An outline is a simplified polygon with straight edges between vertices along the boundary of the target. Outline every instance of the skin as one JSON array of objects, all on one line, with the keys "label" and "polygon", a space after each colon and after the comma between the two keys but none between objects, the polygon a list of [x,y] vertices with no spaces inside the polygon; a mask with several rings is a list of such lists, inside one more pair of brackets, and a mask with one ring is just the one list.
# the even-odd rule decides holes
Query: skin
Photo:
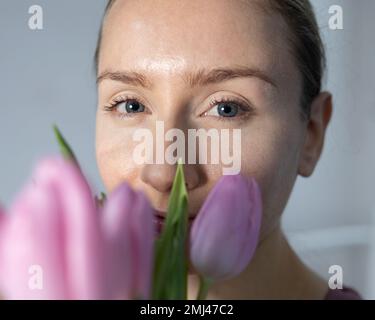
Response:
[{"label": "skin", "polygon": [[[144,74],[153,84],[152,88],[147,89],[137,85],[131,85],[111,79],[103,79],[98,82],[98,98],[96,146],[98,167],[108,193],[126,180],[135,188],[145,192],[156,210],[166,211],[168,199],[176,167],[168,164],[158,165],[154,164],[138,165],[133,162],[131,154],[138,142],[132,142],[132,133],[138,128],[147,128],[154,131],[156,119],[164,121],[165,129],[178,128],[186,131],[190,128],[242,129],[242,175],[255,177],[262,191],[263,215],[260,244],[252,261],[244,271],[235,278],[214,284],[209,291],[208,298],[222,299],[279,298],[303,298],[322,299],[328,289],[327,284],[310,271],[299,259],[288,244],[280,226],[280,218],[293,188],[297,176],[307,177],[312,174],[323,149],[325,134],[332,112],[332,100],[329,92],[321,92],[311,105],[311,118],[305,122],[300,117],[300,102],[302,86],[302,79],[290,49],[287,38],[290,32],[281,16],[263,11],[257,1],[209,0],[203,1],[185,0],[176,1],[159,0],[127,1],[117,0],[105,19],[98,69],[98,75],[108,72],[135,70]],[[189,216],[195,216],[209,192],[222,174],[221,165],[185,165],[185,174],[189,197]],[[235,65],[247,66],[262,71],[273,84],[257,77],[241,77],[214,84],[191,86],[184,82],[183,74],[202,68],[230,67]],[[211,98],[235,97],[253,107],[252,112],[246,111],[229,119],[219,115],[216,111],[216,106],[209,108]],[[139,99],[146,111],[122,117],[117,110],[104,110],[116,97],[126,95]],[[194,298],[197,290],[197,277],[193,272],[189,277],[189,299]]]}]

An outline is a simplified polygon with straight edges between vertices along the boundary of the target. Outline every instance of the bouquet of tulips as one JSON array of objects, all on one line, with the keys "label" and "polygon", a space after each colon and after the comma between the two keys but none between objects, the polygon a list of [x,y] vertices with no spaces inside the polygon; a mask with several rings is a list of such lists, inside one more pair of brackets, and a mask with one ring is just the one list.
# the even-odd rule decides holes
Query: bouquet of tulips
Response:
[{"label": "bouquet of tulips", "polygon": [[103,194],[99,197],[94,197],[73,153],[56,127],[55,132],[64,157],[46,157],[38,163],[31,177],[7,211],[0,208],[0,294],[3,299],[187,299],[188,266],[190,261],[201,280],[197,299],[205,299],[210,285],[216,281],[236,276],[248,265],[256,249],[261,221],[261,195],[256,180],[239,175],[223,176],[208,196],[192,225],[190,235],[187,226],[187,215],[188,197],[185,187],[183,167],[179,162],[170,198],[165,226],[160,234],[156,231],[153,209],[143,193],[132,189],[127,183],[123,183],[107,197]]}]

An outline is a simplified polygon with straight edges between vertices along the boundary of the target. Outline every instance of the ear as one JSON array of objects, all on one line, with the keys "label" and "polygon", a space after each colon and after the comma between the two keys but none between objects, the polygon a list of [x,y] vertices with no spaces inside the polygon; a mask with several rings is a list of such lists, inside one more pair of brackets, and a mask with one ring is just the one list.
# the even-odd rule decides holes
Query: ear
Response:
[{"label": "ear", "polygon": [[331,118],[332,112],[332,95],[328,92],[321,92],[314,100],[311,105],[311,115],[308,121],[304,144],[300,154],[298,170],[298,174],[304,177],[309,177],[313,172],[322,152],[324,144],[326,130]]}]

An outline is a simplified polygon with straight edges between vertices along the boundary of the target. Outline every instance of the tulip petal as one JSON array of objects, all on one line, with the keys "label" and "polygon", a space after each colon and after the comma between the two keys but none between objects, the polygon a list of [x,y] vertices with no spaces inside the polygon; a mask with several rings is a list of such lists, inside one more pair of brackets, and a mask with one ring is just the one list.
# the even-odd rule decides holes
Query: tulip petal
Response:
[{"label": "tulip petal", "polygon": [[[261,192],[259,187],[255,179],[251,177],[251,179],[247,181],[248,185],[249,195],[249,210],[253,213],[247,216],[249,220],[244,224],[248,227],[243,232],[249,236],[247,237],[242,237],[242,243],[238,246],[244,248],[239,253],[238,261],[243,261],[237,264],[234,273],[238,274],[243,271],[243,270],[249,262],[255,253],[258,243],[260,231],[262,215],[262,201]],[[241,258],[242,252],[245,253]]]},{"label": "tulip petal", "polygon": [[6,221],[7,221],[6,217],[5,212],[1,206],[0,204],[0,249],[1,251],[1,246],[2,240],[3,230],[5,227]]},{"label": "tulip petal", "polygon": [[156,230],[155,229],[153,210],[144,194],[138,193],[137,201],[135,205],[134,213],[136,216],[133,233],[137,236],[138,249],[134,252],[138,253],[138,266],[139,273],[137,279],[135,295],[143,299],[149,299],[151,294],[151,286],[154,261],[154,243]]},{"label": "tulip petal", "polygon": [[6,216],[5,217],[5,213],[1,206],[0,207],[0,300],[1,298],[1,292],[3,291],[1,287],[4,281],[2,278],[4,274],[3,269],[3,264],[2,262],[4,261],[3,256],[3,236],[5,228],[6,223],[8,220]]},{"label": "tulip petal", "polygon": [[110,194],[104,208],[103,217],[103,224],[106,241],[109,244],[108,251],[112,251],[110,259],[114,261],[112,265],[111,274],[110,285],[117,298],[133,299],[141,297],[145,299],[149,297],[151,288],[151,279],[153,263],[153,242],[155,233],[154,229],[152,209],[144,195],[140,193],[133,191],[128,184],[123,183]]},{"label": "tulip petal", "polygon": [[4,231],[2,259],[3,285],[2,289],[4,296],[8,299],[65,299],[67,294],[63,258],[61,254],[62,244],[62,238],[59,208],[52,190],[39,189],[32,185],[27,185],[10,210],[8,222]]},{"label": "tulip petal", "polygon": [[1,231],[3,224],[4,226],[5,220],[5,213],[1,205],[0,206],[0,233],[1,235]]},{"label": "tulip petal", "polygon": [[64,235],[64,245],[66,257],[65,264],[67,276],[69,283],[69,295],[70,299],[99,299],[103,298],[104,288],[104,261],[103,257],[104,251],[100,234],[99,218],[97,214],[95,204],[89,187],[80,170],[72,163],[60,158],[50,158],[42,161],[38,167],[34,179],[36,183],[54,189],[58,197],[63,215]]},{"label": "tulip petal", "polygon": [[102,226],[106,247],[107,261],[113,261],[108,267],[108,276],[106,286],[108,291],[112,293],[112,299],[131,299],[131,293],[129,289],[131,279],[132,271],[132,265],[130,260],[131,240],[130,220],[131,209],[130,205],[134,194],[127,184],[123,184],[112,192],[109,196],[107,201],[104,206],[102,214]]},{"label": "tulip petal", "polygon": [[192,226],[190,239],[191,243],[190,255],[193,264],[200,274],[208,278],[217,280],[232,277],[240,273],[250,261],[255,251],[258,239],[261,220],[261,199],[259,189],[254,179],[250,180],[240,175],[233,175],[231,176],[225,176],[220,179],[208,196]]}]

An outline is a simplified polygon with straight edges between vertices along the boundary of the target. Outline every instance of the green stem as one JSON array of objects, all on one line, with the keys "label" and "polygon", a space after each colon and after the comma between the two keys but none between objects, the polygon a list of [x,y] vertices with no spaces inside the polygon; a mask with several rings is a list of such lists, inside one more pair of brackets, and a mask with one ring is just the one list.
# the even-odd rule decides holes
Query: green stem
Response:
[{"label": "green stem", "polygon": [[198,294],[197,296],[197,300],[205,300],[207,296],[208,292],[209,289],[213,281],[209,279],[202,276],[199,276],[200,284]]}]

